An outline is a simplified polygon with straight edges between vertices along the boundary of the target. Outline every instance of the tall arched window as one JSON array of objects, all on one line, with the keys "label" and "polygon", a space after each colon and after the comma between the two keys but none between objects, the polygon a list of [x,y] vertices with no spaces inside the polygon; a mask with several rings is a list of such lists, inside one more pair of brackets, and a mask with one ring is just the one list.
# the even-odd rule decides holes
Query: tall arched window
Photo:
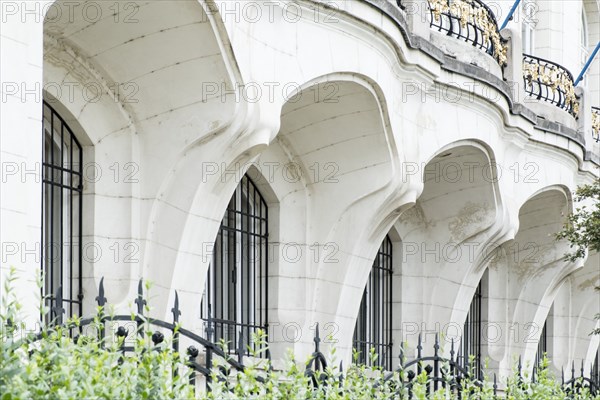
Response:
[{"label": "tall arched window", "polygon": [[534,367],[538,367],[545,354],[551,359],[549,342],[550,338],[550,333],[553,327],[553,306],[552,306],[544,323],[542,327],[535,358],[535,362]]},{"label": "tall arched window", "polygon": [[251,336],[258,329],[267,329],[268,286],[268,209],[265,201],[255,185],[248,176],[244,176],[235,191],[227,207],[214,245],[212,262],[209,270],[202,302],[202,318],[209,323],[213,339],[217,341],[222,339],[230,343],[230,347],[237,348],[241,336],[245,349],[251,342]]},{"label": "tall arched window", "polygon": [[[482,332],[483,326],[482,320],[483,300],[483,283],[484,279],[482,278],[477,287],[471,302],[468,314],[465,321],[462,339],[461,359],[459,360],[465,368],[473,368],[476,378],[482,379],[482,340],[483,336]],[[469,364],[471,359],[473,359],[473,363]]]},{"label": "tall arched window", "polygon": [[600,348],[599,348],[596,353],[592,368],[591,375],[591,379],[598,385],[600,385]]},{"label": "tall arched window", "polygon": [[[392,264],[392,242],[389,236],[386,236],[376,256],[362,298],[356,323],[353,340],[353,346],[358,352],[358,362],[363,364],[380,366],[388,370],[392,370],[392,277],[393,273]],[[377,358],[374,363],[370,358],[371,348],[375,351]]]},{"label": "tall arched window", "polygon": [[548,339],[547,334],[547,324],[548,326],[547,319],[542,327],[535,358],[535,362],[534,367],[538,367],[544,356],[547,352],[547,343]]},{"label": "tall arched window", "polygon": [[521,4],[521,15],[522,21],[521,25],[522,41],[522,51],[526,54],[533,55],[535,51],[535,30],[537,23],[536,17],[538,9],[535,0],[524,0]]},{"label": "tall arched window", "polygon": [[581,64],[582,68],[585,64],[589,56],[588,41],[588,33],[587,20],[586,15],[585,8],[582,9],[581,17],[580,40]]},{"label": "tall arched window", "polygon": [[[62,307],[68,316],[82,315],[82,206],[83,200],[82,196],[83,184],[82,178],[83,162],[82,146],[64,120],[47,101],[43,101],[42,212],[42,271],[44,278],[42,293],[47,306],[54,306],[54,299],[61,287],[59,294],[62,298]],[[59,310],[52,310],[51,318],[63,318]]]}]

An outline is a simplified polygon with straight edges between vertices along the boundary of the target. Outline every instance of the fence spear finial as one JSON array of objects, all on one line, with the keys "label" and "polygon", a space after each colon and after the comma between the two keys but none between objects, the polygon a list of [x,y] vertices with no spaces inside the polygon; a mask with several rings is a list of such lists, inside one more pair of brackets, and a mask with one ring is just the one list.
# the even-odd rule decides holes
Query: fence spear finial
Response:
[{"label": "fence spear finial", "polygon": [[98,306],[103,307],[107,302],[107,300],[105,296],[104,283],[103,285],[104,277],[102,277],[100,282],[99,285],[98,295],[95,299],[98,305]]},{"label": "fence spear finial", "polygon": [[174,324],[177,324],[179,319],[180,314],[181,316],[181,311],[179,310],[179,306],[178,293],[179,292],[175,291],[175,296],[174,305],[171,311],[173,315],[173,320]]},{"label": "fence spear finial", "polygon": [[143,297],[143,283],[142,279],[140,279],[138,285],[138,294],[136,299],[135,302],[137,306],[137,311],[138,315],[143,315],[144,306],[148,303],[146,301]]}]

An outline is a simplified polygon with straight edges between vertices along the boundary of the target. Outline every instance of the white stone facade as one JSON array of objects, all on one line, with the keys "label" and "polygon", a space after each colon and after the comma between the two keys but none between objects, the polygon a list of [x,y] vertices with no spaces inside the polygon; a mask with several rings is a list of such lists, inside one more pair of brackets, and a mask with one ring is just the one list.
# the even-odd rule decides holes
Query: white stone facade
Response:
[{"label": "white stone facade", "polygon": [[[388,0],[302,1],[167,0],[163,1],[3,1],[0,38],[2,93],[1,114],[1,276],[5,280],[9,266],[16,266],[20,279],[16,289],[32,324],[37,320],[41,209],[42,99],[50,101],[84,146],[83,242],[88,253],[83,256],[84,310],[92,312],[99,280],[104,276],[107,299],[121,309],[129,309],[140,277],[153,282],[153,315],[168,320],[175,289],[179,293],[184,327],[201,332],[200,301],[219,225],[232,194],[247,171],[269,205],[269,331],[273,355],[278,358],[289,348],[302,357],[310,352],[315,322],[334,339],[342,357],[349,360],[357,313],[375,253],[387,233],[394,243],[393,324],[394,353],[402,340],[413,354],[419,332],[431,343],[434,331],[460,335],[475,289],[483,276],[483,320],[489,332],[482,349],[491,369],[506,375],[517,357],[533,363],[541,329],[552,309],[548,350],[556,369],[583,361],[587,372],[596,356],[600,338],[587,335],[598,325],[600,266],[598,253],[572,264],[563,260],[569,245],[553,239],[574,207],[572,194],[576,186],[599,178],[600,147],[592,138],[590,106],[600,106],[600,63],[597,56],[580,90],[581,110],[578,119],[557,107],[525,96],[521,68],[521,19],[518,13],[502,33],[508,40],[508,64],[503,70],[491,56],[429,28],[427,0],[403,0],[404,10]],[[585,13],[588,49],[592,50],[600,38],[599,1],[536,1],[535,55],[561,64],[576,76],[581,69],[581,13]],[[489,3],[501,24],[513,2]]]}]

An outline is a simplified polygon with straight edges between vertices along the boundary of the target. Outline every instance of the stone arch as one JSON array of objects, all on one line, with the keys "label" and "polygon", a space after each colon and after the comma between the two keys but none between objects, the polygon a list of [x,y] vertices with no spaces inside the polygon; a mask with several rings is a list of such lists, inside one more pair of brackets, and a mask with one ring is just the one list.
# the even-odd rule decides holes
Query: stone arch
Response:
[{"label": "stone arch", "polygon": [[503,244],[505,261],[504,266],[507,270],[509,281],[514,283],[507,287],[506,296],[509,300],[508,308],[511,322],[519,329],[511,331],[512,336],[508,345],[510,354],[520,354],[528,368],[532,368],[542,327],[558,291],[566,276],[577,268],[578,264],[565,262],[564,255],[568,249],[568,244],[555,241],[554,234],[561,230],[567,214],[572,210],[571,192],[563,185],[550,185],[537,191],[524,201],[519,210],[519,229],[513,241]]},{"label": "stone arch", "polygon": [[[97,207],[109,208],[115,220],[104,222],[120,228],[110,232],[97,223],[93,232],[100,240],[105,256],[96,266],[98,275],[115,277],[115,283],[106,286],[112,304],[133,297],[137,280],[142,276],[155,281],[159,298],[166,293],[161,286],[166,272],[173,269],[174,253],[166,254],[175,247],[180,235],[171,231],[170,224],[179,222],[189,205],[185,190],[178,189],[178,198],[168,197],[165,192],[172,181],[173,169],[179,167],[191,143],[209,139],[227,130],[237,116],[235,109],[242,109],[232,92],[239,77],[224,30],[219,27],[216,19],[206,13],[199,1],[131,3],[86,2],[75,4],[60,0],[47,7],[44,28],[46,54],[45,61],[51,82],[48,88],[63,87],[73,80],[77,96],[70,106],[78,112],[72,112],[81,123],[95,126],[90,132],[91,140],[98,143],[95,162],[107,173],[116,173],[111,167],[121,168],[121,176],[134,173],[134,179],[129,182],[97,182],[94,198]],[[134,244],[136,252],[133,263],[113,262],[110,252],[110,239],[121,245]],[[89,99],[89,91],[92,87],[98,88],[99,98]]]},{"label": "stone arch", "polygon": [[[503,206],[497,185],[495,156],[489,147],[478,140],[462,140],[445,145],[417,166],[417,175],[423,182],[423,189],[414,206],[403,212],[395,225],[402,239],[403,258],[401,291],[404,299],[412,299],[408,304],[402,304],[401,310],[403,329],[401,341],[407,341],[410,347],[415,346],[418,333],[447,330],[449,322],[459,327],[464,320],[474,291],[485,269],[481,267],[486,247],[500,236],[506,234]],[[467,200],[473,203],[465,214],[466,220],[460,220],[460,208],[467,206]],[[452,303],[452,312],[445,308]]]},{"label": "stone arch", "polygon": [[[344,302],[339,296],[342,287],[348,284],[347,279],[355,279],[347,272],[353,269],[348,261],[359,257],[362,270],[368,275],[369,261],[361,255],[365,252],[358,237],[374,236],[369,231],[373,205],[392,195],[396,178],[394,174],[398,157],[389,125],[385,100],[380,89],[369,79],[356,74],[335,73],[314,79],[302,85],[295,96],[289,99],[282,107],[280,130],[275,140],[300,168],[307,195],[307,217],[306,242],[318,246],[318,259],[304,263],[305,276],[313,282],[307,289],[308,295],[303,306],[307,314],[306,325],[317,321],[335,323],[341,335],[351,337],[353,326],[346,329],[337,323],[338,307]],[[369,254],[378,247],[384,234],[369,240]],[[310,335],[304,335],[301,344],[307,352]],[[342,312],[342,318],[347,318],[347,312]],[[390,221],[385,232],[392,226]]]},{"label": "stone arch", "polygon": [[594,288],[600,284],[600,272],[597,267],[600,260],[600,256],[597,252],[589,255],[581,267],[567,275],[560,286],[554,299],[555,337],[554,342],[556,351],[553,358],[553,364],[558,372],[562,369],[569,370],[573,362],[579,370],[582,361],[587,374],[592,363],[598,343],[598,337],[589,333],[600,325],[593,317],[599,312],[598,295]]}]

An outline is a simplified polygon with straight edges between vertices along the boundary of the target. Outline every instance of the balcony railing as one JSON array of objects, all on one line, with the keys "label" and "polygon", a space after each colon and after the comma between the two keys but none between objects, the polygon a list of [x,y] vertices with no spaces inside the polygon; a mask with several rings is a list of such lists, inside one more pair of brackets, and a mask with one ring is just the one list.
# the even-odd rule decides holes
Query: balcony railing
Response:
[{"label": "balcony railing", "polygon": [[568,70],[556,63],[527,54],[523,54],[523,76],[525,92],[530,96],[543,101],[551,103],[577,117],[579,112],[579,102],[575,93],[573,76]]},{"label": "balcony railing", "polygon": [[598,107],[592,107],[592,116],[591,114],[592,122],[592,136],[595,141],[596,142],[600,142],[600,108]]},{"label": "balcony railing", "polygon": [[501,67],[505,66],[507,61],[507,48],[503,40],[500,35],[497,22],[493,13],[489,7],[479,0],[428,0],[430,16],[430,27],[451,36],[464,41],[485,52],[494,58]]}]

